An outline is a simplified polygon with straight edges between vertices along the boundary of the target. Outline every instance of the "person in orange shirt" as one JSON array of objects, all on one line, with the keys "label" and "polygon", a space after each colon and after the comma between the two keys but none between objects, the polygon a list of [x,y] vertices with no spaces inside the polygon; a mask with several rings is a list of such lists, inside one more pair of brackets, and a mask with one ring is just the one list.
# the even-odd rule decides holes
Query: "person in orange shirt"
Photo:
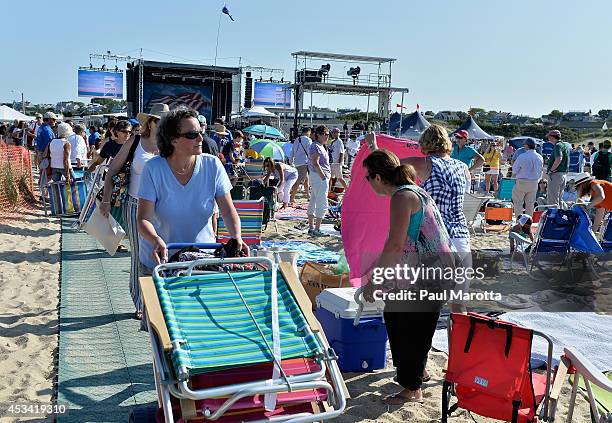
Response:
[{"label": "person in orange shirt", "polygon": [[579,199],[590,194],[590,203],[586,206],[588,210],[592,208],[596,209],[593,223],[593,230],[597,233],[600,229],[600,227],[606,212],[612,210],[612,183],[602,180],[597,180],[595,179],[587,173],[582,173],[575,176],[572,181]]}]

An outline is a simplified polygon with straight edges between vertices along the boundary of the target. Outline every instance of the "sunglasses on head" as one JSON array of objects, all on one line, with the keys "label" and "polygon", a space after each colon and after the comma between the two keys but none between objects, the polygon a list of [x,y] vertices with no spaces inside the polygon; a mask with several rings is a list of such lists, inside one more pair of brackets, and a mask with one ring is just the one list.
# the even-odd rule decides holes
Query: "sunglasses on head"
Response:
[{"label": "sunglasses on head", "polygon": [[203,133],[202,131],[190,131],[182,134],[178,134],[178,137],[182,137],[186,138],[190,140],[194,140],[195,139],[204,134]]}]

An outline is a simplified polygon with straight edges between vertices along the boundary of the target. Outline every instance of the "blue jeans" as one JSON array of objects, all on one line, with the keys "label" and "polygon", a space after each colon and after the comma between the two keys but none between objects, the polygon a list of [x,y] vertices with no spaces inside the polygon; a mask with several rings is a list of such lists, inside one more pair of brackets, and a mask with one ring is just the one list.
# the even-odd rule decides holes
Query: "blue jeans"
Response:
[{"label": "blue jeans", "polygon": [[[62,180],[64,176],[64,169],[54,168],[52,168],[52,179],[54,182],[58,182]],[[71,167],[70,171],[71,179],[74,181],[75,177],[74,173]]]}]

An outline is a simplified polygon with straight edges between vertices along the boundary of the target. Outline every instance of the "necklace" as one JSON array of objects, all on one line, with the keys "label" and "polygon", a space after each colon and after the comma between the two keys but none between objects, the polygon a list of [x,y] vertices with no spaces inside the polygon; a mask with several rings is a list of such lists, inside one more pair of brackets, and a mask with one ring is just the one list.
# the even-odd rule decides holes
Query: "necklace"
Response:
[{"label": "necklace", "polygon": [[179,175],[183,176],[191,172],[195,164],[195,160],[191,161],[193,162],[188,163],[187,167],[181,170],[175,169],[171,166],[170,167],[174,174]]}]

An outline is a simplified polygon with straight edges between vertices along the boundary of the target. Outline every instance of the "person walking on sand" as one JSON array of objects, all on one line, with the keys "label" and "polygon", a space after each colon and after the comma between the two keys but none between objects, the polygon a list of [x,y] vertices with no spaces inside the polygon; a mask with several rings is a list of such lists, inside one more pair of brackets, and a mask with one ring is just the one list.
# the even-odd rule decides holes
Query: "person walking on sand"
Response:
[{"label": "person walking on sand", "polygon": [[520,155],[514,163],[512,167],[512,174],[516,181],[512,191],[512,199],[514,207],[514,212],[517,217],[524,213],[533,217],[533,213],[538,189],[538,184],[542,176],[543,160],[542,156],[535,150],[536,146],[535,142],[532,138],[528,138],[524,144],[526,152]]},{"label": "person walking on sand", "polygon": [[550,130],[547,135],[548,141],[553,144],[553,150],[547,165],[547,173],[549,181],[547,189],[547,204],[561,206],[562,194],[566,184],[567,175],[569,168],[569,157],[571,148],[570,144],[561,140],[561,133],[557,130]]},{"label": "person walking on sand", "polygon": [[308,169],[311,179],[311,196],[307,212],[308,216],[308,234],[312,236],[324,236],[320,229],[321,222],[327,211],[328,207],[328,194],[329,182],[331,175],[331,171],[328,152],[325,146],[327,144],[330,133],[325,125],[320,125],[315,129],[314,138],[309,150],[308,163]]},{"label": "person walking on sand", "polygon": [[[332,140],[329,148],[330,154],[331,177],[336,179],[346,190],[347,184],[343,176],[343,168],[345,152],[345,147],[343,141],[339,136],[340,132],[340,128],[334,128],[330,131]],[[330,181],[330,191],[332,190],[331,183],[331,178]]]},{"label": "person walking on sand", "polygon": [[307,197],[309,196],[309,177],[308,173],[309,169],[309,152],[312,141],[310,137],[311,133],[311,127],[302,127],[302,135],[294,141],[292,150],[293,164],[298,172],[298,178],[293,187],[291,193],[290,203],[294,203],[297,192],[302,183]]}]

